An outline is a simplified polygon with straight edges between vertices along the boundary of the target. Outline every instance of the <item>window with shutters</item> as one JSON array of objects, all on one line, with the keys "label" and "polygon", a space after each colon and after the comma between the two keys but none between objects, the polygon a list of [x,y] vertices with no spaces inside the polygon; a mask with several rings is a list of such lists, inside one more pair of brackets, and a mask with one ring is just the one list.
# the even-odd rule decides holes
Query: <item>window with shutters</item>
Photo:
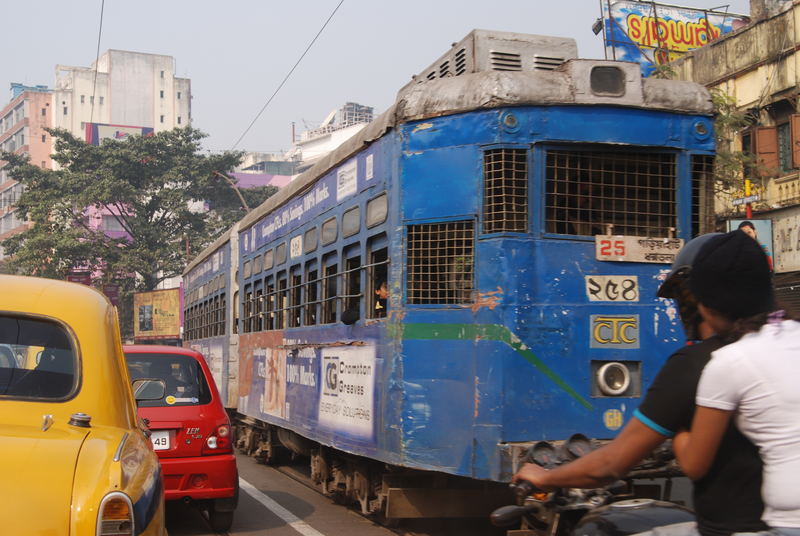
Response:
[{"label": "window with shutters", "polygon": [[776,176],[779,164],[778,155],[777,129],[773,126],[761,126],[755,128],[755,146],[757,161],[759,168],[759,174],[764,177]]}]

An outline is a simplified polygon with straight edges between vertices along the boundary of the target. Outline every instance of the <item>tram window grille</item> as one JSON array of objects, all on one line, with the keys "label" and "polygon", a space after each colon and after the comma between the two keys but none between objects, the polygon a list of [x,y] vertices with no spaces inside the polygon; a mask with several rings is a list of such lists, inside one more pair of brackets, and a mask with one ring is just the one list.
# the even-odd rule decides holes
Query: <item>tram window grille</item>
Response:
[{"label": "tram window grille", "polygon": [[649,152],[550,150],[546,156],[546,211],[545,230],[549,233],[573,235],[589,235],[608,234],[659,237],[668,237],[676,226],[676,160],[674,154]]},{"label": "tram window grille", "polygon": [[245,290],[244,307],[244,322],[243,331],[246,333],[251,332],[252,305],[252,292],[250,288],[246,286]]},{"label": "tram window grille", "polygon": [[342,274],[344,278],[344,288],[345,294],[340,297],[344,299],[344,306],[343,311],[353,311],[360,316],[361,288],[361,275],[362,269],[360,256],[347,258],[345,262],[345,270]]},{"label": "tram window grille", "polygon": [[276,313],[275,311],[276,295],[275,288],[271,281],[266,285],[265,302],[265,330],[275,330]]},{"label": "tram window grille", "polygon": [[302,309],[301,301],[302,291],[301,277],[298,273],[291,276],[290,300],[289,317],[289,327],[297,327],[301,325]]},{"label": "tram window grille", "polygon": [[211,336],[210,330],[211,320],[211,314],[210,310],[211,308],[210,304],[210,300],[208,300],[203,303],[204,319],[203,329],[204,333],[204,339]]},{"label": "tram window grille", "polygon": [[450,222],[408,225],[408,241],[407,300],[409,304],[449,304],[468,303],[471,299],[474,283],[474,221],[457,221]]},{"label": "tram window grille", "polygon": [[256,291],[254,298],[254,331],[259,332],[263,330],[263,308],[264,300],[263,291],[260,287]]},{"label": "tram window grille", "polygon": [[317,270],[308,270],[306,277],[306,293],[305,291],[306,303],[305,317],[304,321],[305,325],[315,325],[317,320],[318,298],[318,291],[319,283]]},{"label": "tram window grille", "polygon": [[388,300],[381,299],[378,293],[378,289],[383,285],[388,285],[388,270],[389,266],[388,253],[388,248],[381,248],[371,252],[369,270],[369,277],[370,285],[368,289],[368,317],[373,318],[384,318],[387,314]]},{"label": "tram window grille", "polygon": [[220,307],[218,311],[218,316],[217,320],[218,332],[219,335],[225,335],[226,317],[226,296],[223,292],[220,296]]},{"label": "tram window grille", "polygon": [[285,276],[278,279],[278,286],[276,306],[276,329],[285,329],[286,325],[285,322],[286,316],[285,312],[288,300],[287,287],[287,280]]},{"label": "tram window grille", "polygon": [[691,155],[692,208],[692,216],[691,220],[692,230],[692,237],[712,231],[714,223],[714,180],[713,176],[714,160],[713,155]]},{"label": "tram window grille", "polygon": [[528,178],[527,151],[523,149],[492,149],[484,152],[484,189],[483,204],[484,214],[483,233],[506,232],[526,232],[528,228]]},{"label": "tram window grille", "polygon": [[231,331],[234,335],[239,333],[239,293],[237,289],[233,294],[233,313]]},{"label": "tram window grille", "polygon": [[338,293],[337,268],[337,264],[329,264],[324,267],[322,313],[322,323],[335,323],[337,320],[337,304],[336,297]]}]

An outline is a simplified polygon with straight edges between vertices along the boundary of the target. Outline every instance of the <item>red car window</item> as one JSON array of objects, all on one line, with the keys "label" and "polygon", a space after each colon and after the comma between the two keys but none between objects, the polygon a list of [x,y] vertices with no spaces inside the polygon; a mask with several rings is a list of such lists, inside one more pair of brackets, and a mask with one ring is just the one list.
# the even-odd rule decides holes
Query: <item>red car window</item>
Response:
[{"label": "red car window", "polygon": [[171,354],[153,354],[131,353],[125,355],[132,380],[143,379],[159,379],[164,381],[166,386],[165,397],[159,400],[144,400],[139,402],[139,407],[162,407],[204,405],[210,403],[212,399],[210,388],[204,376],[202,367],[195,359],[187,355]]}]

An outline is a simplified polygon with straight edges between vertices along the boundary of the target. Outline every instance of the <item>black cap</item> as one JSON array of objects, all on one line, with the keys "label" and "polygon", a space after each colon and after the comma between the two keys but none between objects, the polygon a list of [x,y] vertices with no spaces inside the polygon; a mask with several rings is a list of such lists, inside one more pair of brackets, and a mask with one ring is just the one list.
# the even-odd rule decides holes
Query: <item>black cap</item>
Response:
[{"label": "black cap", "polygon": [[738,230],[710,238],[698,252],[689,274],[689,288],[699,302],[733,320],[771,311],[774,307],[774,297],[768,260],[759,243],[741,230]]}]

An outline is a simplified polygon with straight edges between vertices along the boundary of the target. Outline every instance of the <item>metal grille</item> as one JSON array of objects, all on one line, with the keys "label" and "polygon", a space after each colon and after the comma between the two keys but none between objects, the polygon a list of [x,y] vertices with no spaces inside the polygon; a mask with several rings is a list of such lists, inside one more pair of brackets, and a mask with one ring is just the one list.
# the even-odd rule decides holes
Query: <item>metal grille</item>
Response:
[{"label": "metal grille", "polygon": [[409,304],[450,304],[465,303],[470,301],[473,288],[474,260],[474,223],[470,221],[451,222],[413,225],[408,227],[408,246],[407,299]]},{"label": "metal grille", "polygon": [[495,149],[484,152],[484,190],[483,213],[483,233],[504,232],[526,232],[528,227],[528,184],[527,151],[523,149]]},{"label": "metal grille", "polygon": [[714,224],[714,202],[713,177],[714,157],[710,155],[692,155],[691,160],[692,202],[692,217],[691,221],[693,237],[712,231]]},{"label": "metal grille", "polygon": [[573,235],[615,234],[636,236],[669,237],[676,227],[676,212],[675,189],[676,167],[674,154],[613,151],[579,151],[553,150],[546,153],[546,232]]},{"label": "metal grille", "polygon": [[497,51],[490,51],[490,62],[492,70],[501,71],[522,71],[522,64],[521,55],[517,53],[513,53]]}]

